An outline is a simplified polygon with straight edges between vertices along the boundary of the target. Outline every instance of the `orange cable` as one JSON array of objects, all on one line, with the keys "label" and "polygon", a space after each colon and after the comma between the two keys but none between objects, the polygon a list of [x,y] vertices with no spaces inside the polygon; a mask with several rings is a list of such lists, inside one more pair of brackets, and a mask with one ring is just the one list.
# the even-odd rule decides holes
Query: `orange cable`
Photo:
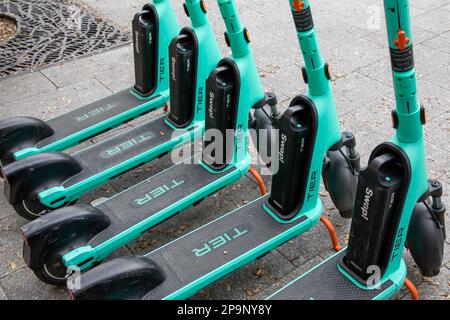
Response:
[{"label": "orange cable", "polygon": [[261,193],[263,196],[267,194],[267,190],[266,188],[263,180],[259,173],[252,167],[249,170],[249,171],[255,178],[257,182],[260,189]]},{"label": "orange cable", "polygon": [[408,289],[411,294],[413,300],[419,300],[420,298],[419,293],[417,289],[413,283],[408,279],[406,277],[404,284],[407,289]]},{"label": "orange cable", "polygon": [[321,222],[325,225],[328,230],[332,243],[332,245],[335,251],[339,251],[343,248],[342,247],[339,243],[339,241],[337,237],[335,229],[333,225],[329,220],[328,218],[323,215],[322,215],[320,219]]}]

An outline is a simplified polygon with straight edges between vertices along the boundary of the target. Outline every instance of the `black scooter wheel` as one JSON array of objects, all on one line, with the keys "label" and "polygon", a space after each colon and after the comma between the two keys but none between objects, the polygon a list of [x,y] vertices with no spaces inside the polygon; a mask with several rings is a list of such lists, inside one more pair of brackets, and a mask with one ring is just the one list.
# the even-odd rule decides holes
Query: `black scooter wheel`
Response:
[{"label": "black scooter wheel", "polygon": [[1,166],[5,166],[10,164],[14,162],[15,160],[12,158],[9,157],[7,158],[0,159],[0,164]]},{"label": "black scooter wheel", "polygon": [[433,215],[428,205],[423,202],[420,202],[416,204],[413,212],[411,218],[407,236],[406,244],[410,252],[422,275],[426,277],[433,277],[439,275],[443,263],[444,249],[444,238],[443,229],[439,228],[439,223]]},{"label": "black scooter wheel", "polygon": [[47,260],[46,263],[33,270],[34,274],[43,282],[55,286],[63,286],[67,283],[68,274],[66,266],[62,262],[62,256],[57,254],[58,255],[54,255]]},{"label": "black scooter wheel", "polygon": [[[38,279],[47,284],[54,286],[65,286],[69,277],[74,273],[69,271],[62,261],[62,256],[65,254],[55,254],[48,257],[45,262],[45,263],[32,270]],[[93,268],[99,265],[100,263],[96,261],[89,269]],[[73,246],[70,250],[66,250],[65,253],[69,252],[77,247]]]},{"label": "black scooter wheel", "polygon": [[18,203],[13,205],[13,207],[18,214],[22,217],[26,219],[31,221],[36,219],[52,211],[54,209],[50,208],[49,208],[42,204],[38,201],[34,200],[28,200],[24,199]]},{"label": "black scooter wheel", "polygon": [[[57,208],[51,208],[46,206],[41,203],[36,199],[24,199],[18,203],[13,205],[13,207],[18,214],[22,217],[30,221],[35,220],[57,209]],[[64,207],[72,205],[76,203],[76,201],[67,203],[60,207]]]},{"label": "black scooter wheel", "polygon": [[356,173],[345,156],[346,146],[340,150],[336,151],[328,151],[324,164],[323,178],[326,189],[330,196],[333,203],[340,213],[341,217],[348,219],[352,218],[353,208],[356,192],[358,180]]},{"label": "black scooter wheel", "polygon": [[[263,106],[265,107],[255,110],[254,115],[254,122],[251,127],[256,130],[257,137],[252,135],[252,139],[255,146],[262,159],[266,166],[270,167],[272,162],[272,157],[271,150],[272,146],[276,145],[275,138],[273,135],[273,131],[275,128],[272,117],[272,111],[269,106]],[[265,146],[267,150],[261,150],[262,146]],[[260,137],[260,132],[266,133],[265,137],[262,133]],[[264,143],[260,140],[265,139]]]}]

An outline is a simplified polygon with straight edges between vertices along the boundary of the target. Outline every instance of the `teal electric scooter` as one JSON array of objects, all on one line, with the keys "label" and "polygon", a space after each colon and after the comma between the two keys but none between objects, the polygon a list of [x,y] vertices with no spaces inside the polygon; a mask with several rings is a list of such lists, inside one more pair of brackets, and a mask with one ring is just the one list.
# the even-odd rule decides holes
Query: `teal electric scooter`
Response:
[{"label": "teal electric scooter", "polygon": [[[279,168],[273,179],[271,193],[215,220],[143,256],[130,256],[113,260],[88,271],[76,280],[76,286],[69,286],[72,297],[78,299],[186,299],[207,286],[313,227],[321,220],[333,231],[331,224],[322,216],[323,206],[319,196],[319,188],[324,166],[328,168],[326,172],[326,180],[331,181],[338,177],[342,178],[339,187],[351,193],[356,187],[359,158],[354,148],[355,138],[349,133],[341,134],[336,109],[331,90],[329,69],[322,59],[316,37],[309,1],[305,1],[300,8],[295,1],[289,0],[305,62],[304,74],[309,88],[306,94],[295,97],[290,106],[277,122],[279,133]],[[230,16],[237,16],[234,0],[217,0],[226,22]],[[344,200],[338,199],[339,209],[344,216],[350,210]],[[339,249],[334,233],[334,248]],[[340,196],[336,189],[332,194]]]},{"label": "teal electric scooter", "polygon": [[402,253],[406,243],[422,274],[429,276],[438,275],[443,259],[443,246],[445,237],[444,206],[441,200],[442,186],[438,181],[427,181],[426,161],[422,126],[425,124],[425,110],[419,107],[417,95],[408,0],[384,0],[396,100],[396,110],[392,114],[396,134],[390,141],[377,146],[371,155],[368,166],[362,170],[360,175],[348,247],[320,264],[271,296],[270,299],[284,300],[289,299],[329,300],[346,299],[388,299],[400,290],[404,284],[412,292],[414,300],[418,298],[418,293],[411,282],[406,279],[407,268],[402,258]]},{"label": "teal electric scooter", "polygon": [[[198,153],[188,161],[183,161],[156,175],[94,206],[80,206],[60,209],[30,223],[22,228],[25,241],[24,258],[26,263],[42,281],[52,284],[65,284],[68,267],[83,271],[102,261],[116,250],[168,218],[200,202],[205,198],[238,180],[249,171],[257,176],[255,171],[250,169],[250,161],[247,149],[247,137],[249,114],[252,108],[261,108],[268,104],[276,106],[276,96],[264,93],[249,44],[249,34],[242,26],[234,10],[234,3],[229,1],[219,1],[227,29],[227,42],[231,45],[232,56],[222,59],[216,63],[206,82],[206,88],[203,94],[206,98],[206,109],[201,109],[206,114],[204,144],[203,152]],[[199,1],[188,0],[187,4],[191,18],[205,16],[199,7]],[[217,136],[207,134],[217,132]]]},{"label": "teal electric scooter", "polygon": [[173,38],[166,50],[170,61],[168,68],[170,88],[170,109],[169,113],[137,127],[117,135],[71,155],[60,153],[43,153],[31,156],[12,163],[2,168],[5,184],[5,196],[19,214],[25,218],[33,220],[55,209],[70,205],[85,193],[132,169],[165,155],[181,144],[200,138],[204,129],[206,94],[206,80],[221,58],[220,50],[206,14],[206,6],[203,0],[187,0],[185,4],[185,9],[191,20],[192,26],[183,28],[177,36]]},{"label": "teal electric scooter", "polygon": [[150,4],[146,4],[140,12],[135,15],[132,26],[134,50],[135,74],[135,85],[131,88],[122,91],[100,100],[47,121],[30,117],[17,117],[0,121],[0,164],[4,165],[31,155],[51,151],[62,151],[153,110],[163,106],[169,101],[168,54],[167,48],[180,29],[175,15],[169,0],[156,0]]}]

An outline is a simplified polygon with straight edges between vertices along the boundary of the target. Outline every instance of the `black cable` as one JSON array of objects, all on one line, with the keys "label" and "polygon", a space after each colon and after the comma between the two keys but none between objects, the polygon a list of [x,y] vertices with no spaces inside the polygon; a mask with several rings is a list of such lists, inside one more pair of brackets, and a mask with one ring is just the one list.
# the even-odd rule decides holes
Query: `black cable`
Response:
[{"label": "black cable", "polygon": [[276,126],[275,122],[274,122],[272,117],[270,116],[269,115],[265,110],[266,109],[262,108],[261,109],[263,112],[268,118],[272,123],[272,125],[275,127]]},{"label": "black cable", "polygon": [[349,158],[348,159],[348,155],[347,157],[342,150],[343,149],[339,149],[339,151],[342,155],[351,169],[352,174],[355,174],[356,176],[356,167],[355,169],[351,162]]}]

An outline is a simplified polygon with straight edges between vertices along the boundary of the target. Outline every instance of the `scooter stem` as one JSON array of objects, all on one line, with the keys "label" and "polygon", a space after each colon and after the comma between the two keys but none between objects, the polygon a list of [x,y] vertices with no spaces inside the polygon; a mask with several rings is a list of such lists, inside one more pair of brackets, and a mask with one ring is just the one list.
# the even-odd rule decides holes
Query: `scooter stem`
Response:
[{"label": "scooter stem", "polygon": [[289,0],[290,5],[294,18],[297,30],[297,34],[305,64],[305,68],[307,73],[309,93],[314,96],[320,96],[331,93],[331,88],[327,74],[330,70],[325,70],[325,65],[322,57],[315,30],[312,16],[309,12],[310,8],[310,0]]},{"label": "scooter stem", "polygon": [[230,45],[233,57],[240,58],[245,56],[250,53],[250,49],[248,41],[248,34],[245,34],[245,31],[240,21],[239,17],[237,13],[235,2],[234,0],[217,0],[220,10],[221,14],[226,26],[228,36],[230,41]]},{"label": "scooter stem", "polygon": [[390,51],[394,85],[396,100],[396,121],[397,137],[399,141],[410,143],[417,141],[423,137],[422,120],[420,107],[418,101],[416,89],[416,74],[414,66],[413,46],[410,21],[409,6],[408,0],[384,0],[387,27]]},{"label": "scooter stem", "polygon": [[199,27],[206,24],[207,22],[206,12],[206,8],[204,4],[205,3],[200,0],[185,0],[185,2],[189,12],[189,16],[191,20],[192,25],[195,27]]}]

